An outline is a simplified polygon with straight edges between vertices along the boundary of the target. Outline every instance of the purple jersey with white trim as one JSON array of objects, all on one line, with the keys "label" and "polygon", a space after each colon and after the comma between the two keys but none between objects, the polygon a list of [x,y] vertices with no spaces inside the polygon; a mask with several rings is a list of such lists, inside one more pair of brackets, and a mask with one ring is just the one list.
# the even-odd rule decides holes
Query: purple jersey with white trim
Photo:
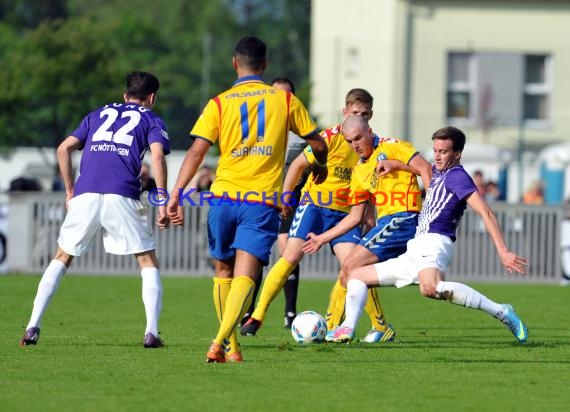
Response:
[{"label": "purple jersey with white trim", "polygon": [[80,165],[80,174],[74,187],[74,196],[87,193],[116,194],[135,199],[140,199],[141,185],[140,177],[143,158],[151,143],[158,142],[162,143],[165,155],[170,152],[168,136],[163,120],[146,107],[131,102],[127,103],[111,103],[88,114],[82,121],[80,125],[71,135],[82,141],[83,149]]},{"label": "purple jersey with white trim", "polygon": [[478,190],[471,177],[464,169],[462,165],[457,165],[444,171],[438,171],[432,165],[432,177],[421,212],[419,216],[418,225],[416,232],[416,236],[426,233],[435,233],[444,235],[450,237],[454,242],[456,238],[456,230],[462,217],[467,205],[466,198],[472,193]]}]

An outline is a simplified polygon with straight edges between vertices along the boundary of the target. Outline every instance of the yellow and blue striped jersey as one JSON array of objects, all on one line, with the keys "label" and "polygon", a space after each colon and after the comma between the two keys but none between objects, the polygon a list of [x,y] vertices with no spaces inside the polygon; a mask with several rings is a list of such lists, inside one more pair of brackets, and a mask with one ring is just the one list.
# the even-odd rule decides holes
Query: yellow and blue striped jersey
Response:
[{"label": "yellow and blue striped jersey", "polygon": [[[340,131],[340,125],[321,131],[321,135],[325,140],[328,147],[328,156],[327,160],[328,174],[327,179],[319,185],[315,184],[310,176],[302,190],[301,203],[305,202],[312,203],[318,206],[349,213],[351,205],[346,199],[347,193],[350,189],[352,170],[359,160],[359,156],[354,151],[349,143],[345,140],[344,136]],[[315,163],[315,158],[309,146],[304,151],[304,155],[310,164]]]},{"label": "yellow and blue striped jersey", "polygon": [[213,144],[218,141],[221,153],[214,181],[210,189],[214,196],[223,196],[232,199],[243,199],[247,195],[247,201],[261,202],[280,207],[280,197],[283,181],[283,170],[289,130],[301,137],[306,137],[316,131],[317,127],[304,105],[293,94],[276,89],[264,83],[260,76],[246,76],[237,80],[231,89],[225,91],[209,101],[190,133],[194,137],[205,139]]},{"label": "yellow and blue striped jersey", "polygon": [[376,207],[376,219],[399,212],[419,212],[421,208],[421,191],[415,174],[402,170],[395,170],[381,177],[378,176],[375,170],[379,159],[395,159],[407,164],[418,152],[413,145],[405,141],[392,138],[380,138],[378,145],[368,160],[357,164],[354,168],[350,190],[351,196],[358,203],[367,197],[362,195],[369,192],[369,197]]}]

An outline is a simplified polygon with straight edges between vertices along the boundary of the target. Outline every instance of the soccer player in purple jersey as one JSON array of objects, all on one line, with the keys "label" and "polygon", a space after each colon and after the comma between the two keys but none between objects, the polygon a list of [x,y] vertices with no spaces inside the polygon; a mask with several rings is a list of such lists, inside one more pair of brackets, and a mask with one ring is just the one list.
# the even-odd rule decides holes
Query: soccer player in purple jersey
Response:
[{"label": "soccer player in purple jersey", "polygon": [[[67,214],[61,227],[56,254],[46,269],[39,284],[30,319],[20,345],[35,345],[39,339],[41,319],[64,274],[75,257],[83,254],[98,231],[103,228],[103,241],[106,252],[119,255],[134,254],[140,266],[142,281],[142,297],[145,309],[147,322],[143,344],[145,348],[157,348],[164,345],[158,335],[158,323],[162,302],[162,288],[156,255],[153,234],[148,222],[147,211],[140,201],[142,160],[145,152],[150,149],[154,174],[158,189],[166,191],[167,170],[165,156],[170,151],[168,136],[162,119],[150,111],[155,104],[159,83],[157,77],[147,72],[132,72],[126,76],[126,90],[124,94],[124,103],[111,103],[92,112],[85,117],[77,129],[61,143],[57,150],[57,156],[65,186]],[[74,184],[71,157],[72,151],[81,150],[80,175]],[[166,228],[169,222],[164,204],[158,208],[157,225],[161,228]]]},{"label": "soccer player in purple jersey", "polygon": [[446,300],[458,305],[481,310],[502,321],[510,330],[519,342],[525,342],[528,337],[527,327],[517,315],[511,305],[495,303],[477,291],[461,283],[445,281],[445,276],[452,259],[457,228],[467,205],[480,215],[499,255],[500,260],[508,273],[516,272],[524,275],[527,270],[527,261],[509,250],[505,243],[501,230],[494,214],[478,191],[474,182],[460,163],[462,152],[466,139],[462,131],[453,127],[446,127],[436,131],[432,137],[435,163],[432,167],[433,174],[420,215],[415,237],[408,242],[406,252],[401,256],[379,263],[358,268],[349,273],[345,320],[335,333],[335,340],[340,341],[349,341],[353,338],[356,325],[367,298],[367,288],[374,286],[392,286],[401,287],[414,283],[419,284],[419,289],[423,296],[435,299]]}]

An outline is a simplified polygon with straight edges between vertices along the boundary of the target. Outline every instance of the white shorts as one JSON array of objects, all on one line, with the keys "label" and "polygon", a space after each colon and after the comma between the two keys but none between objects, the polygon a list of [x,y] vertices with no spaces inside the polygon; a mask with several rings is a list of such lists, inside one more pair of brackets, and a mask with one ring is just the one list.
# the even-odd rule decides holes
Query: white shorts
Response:
[{"label": "white shorts", "polygon": [[402,287],[414,283],[418,283],[418,273],[422,270],[428,268],[437,268],[446,274],[454,253],[454,245],[450,238],[446,236],[432,233],[426,233],[407,241],[407,251],[398,257],[381,262],[374,265],[378,278],[380,286],[391,286]]},{"label": "white shorts", "polygon": [[73,256],[81,256],[88,248],[99,229],[103,229],[103,242],[106,253],[122,255],[139,253],[155,249],[155,244],[152,231],[149,227],[147,209],[140,201],[115,194],[84,193],[71,199],[68,203],[68,211],[61,228],[58,243],[62,250]]}]

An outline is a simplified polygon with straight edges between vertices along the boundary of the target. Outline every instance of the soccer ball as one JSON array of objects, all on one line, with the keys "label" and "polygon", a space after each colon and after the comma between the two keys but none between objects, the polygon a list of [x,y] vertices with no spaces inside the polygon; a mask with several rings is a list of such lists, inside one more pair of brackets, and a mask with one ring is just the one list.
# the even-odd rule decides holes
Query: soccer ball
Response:
[{"label": "soccer ball", "polygon": [[291,332],[294,339],[297,343],[307,344],[312,343],[320,343],[324,341],[327,331],[326,321],[321,315],[313,311],[305,311],[298,314],[293,320],[291,328]]}]

